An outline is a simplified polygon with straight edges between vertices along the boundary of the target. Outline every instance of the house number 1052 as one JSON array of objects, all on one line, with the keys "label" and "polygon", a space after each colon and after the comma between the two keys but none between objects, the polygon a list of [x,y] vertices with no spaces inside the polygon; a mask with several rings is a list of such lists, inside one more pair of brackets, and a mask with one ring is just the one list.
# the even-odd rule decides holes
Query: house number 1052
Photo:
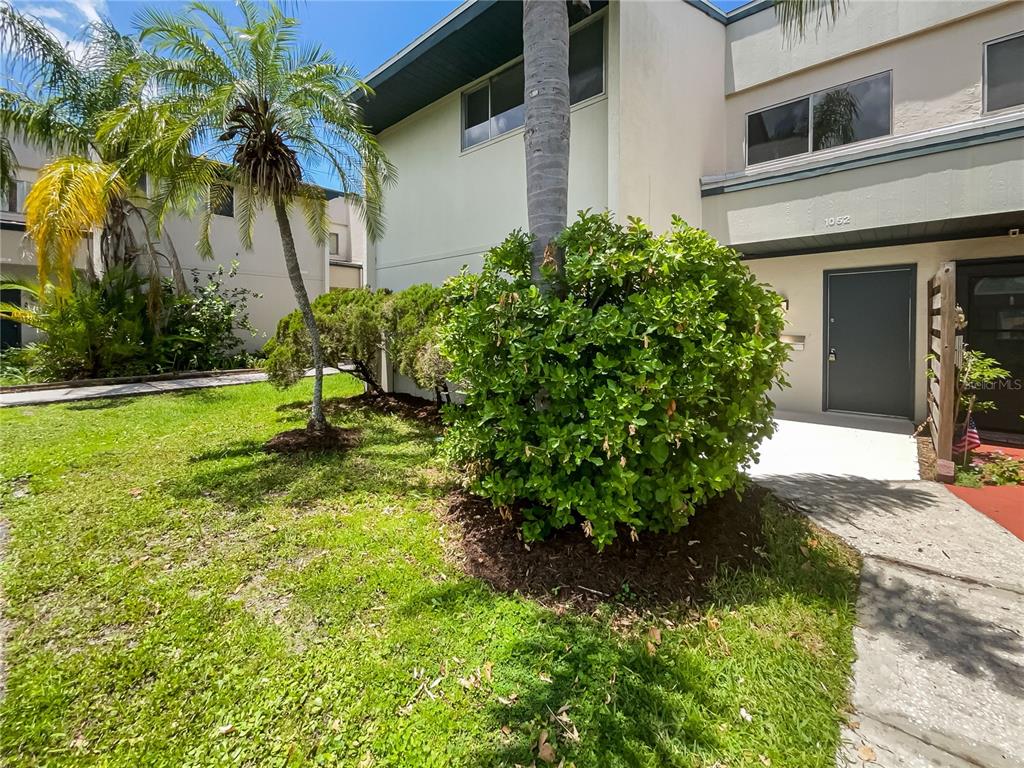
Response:
[{"label": "house number 1052", "polygon": [[847,215],[841,215],[843,216],[825,217],[825,227],[833,227],[847,225],[851,223],[851,216]]}]

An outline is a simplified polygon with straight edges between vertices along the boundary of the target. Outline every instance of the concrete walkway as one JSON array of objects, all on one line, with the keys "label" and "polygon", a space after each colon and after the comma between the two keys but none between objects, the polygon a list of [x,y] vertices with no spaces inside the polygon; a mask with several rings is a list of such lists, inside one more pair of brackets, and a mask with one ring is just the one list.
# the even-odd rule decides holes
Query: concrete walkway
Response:
[{"label": "concrete walkway", "polygon": [[851,727],[844,729],[836,765],[893,768],[999,768],[1024,765],[1024,543],[934,482],[877,479],[816,472],[784,474],[763,473],[758,480],[861,551],[864,561],[857,612]]},{"label": "concrete walkway", "polygon": [[779,475],[812,474],[830,476],[845,475],[876,480],[915,480],[919,477],[916,442],[912,437],[913,425],[909,420],[830,414],[825,418],[779,412],[775,415],[778,427],[775,435],[761,446],[760,461],[749,470],[752,477],[759,478]]},{"label": "concrete walkway", "polygon": [[[264,372],[254,371],[195,377],[142,382],[35,390],[22,392],[0,393],[0,407],[6,407],[68,402],[93,399],[125,397],[195,389],[244,384],[264,381],[268,378]],[[324,368],[325,375],[331,375],[340,372],[338,368]],[[306,375],[312,377],[312,368]]]}]

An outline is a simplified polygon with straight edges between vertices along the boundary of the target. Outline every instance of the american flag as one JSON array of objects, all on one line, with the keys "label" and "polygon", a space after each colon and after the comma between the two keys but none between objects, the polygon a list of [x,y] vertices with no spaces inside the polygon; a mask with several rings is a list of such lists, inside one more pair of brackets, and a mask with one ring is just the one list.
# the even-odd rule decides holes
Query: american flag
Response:
[{"label": "american flag", "polygon": [[981,446],[981,442],[974,418],[971,417],[962,438],[953,445],[953,450],[955,453],[962,454]]}]

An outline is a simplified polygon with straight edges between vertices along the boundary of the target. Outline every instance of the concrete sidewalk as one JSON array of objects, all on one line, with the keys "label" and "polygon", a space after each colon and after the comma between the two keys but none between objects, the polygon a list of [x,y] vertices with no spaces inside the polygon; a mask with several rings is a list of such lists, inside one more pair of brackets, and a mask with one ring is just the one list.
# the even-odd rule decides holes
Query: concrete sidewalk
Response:
[{"label": "concrete sidewalk", "polygon": [[56,403],[102,398],[132,396],[193,389],[243,384],[267,380],[267,375],[262,372],[243,372],[230,374],[118,384],[45,389],[0,394],[0,407]]},{"label": "concrete sidewalk", "polygon": [[852,694],[852,727],[844,729],[836,765],[893,768],[1001,768],[1024,765],[1024,543],[934,482],[894,481],[811,473],[767,476],[758,480],[861,551],[864,559],[855,633],[856,658]]},{"label": "concrete sidewalk", "polygon": [[[103,385],[45,389],[20,392],[0,393],[0,407],[48,404],[94,399],[145,395],[194,389],[236,385],[267,381],[267,375],[259,371],[254,371],[153,381]],[[348,369],[324,368],[325,375],[332,375]],[[307,377],[314,375],[311,369],[305,373]]]}]

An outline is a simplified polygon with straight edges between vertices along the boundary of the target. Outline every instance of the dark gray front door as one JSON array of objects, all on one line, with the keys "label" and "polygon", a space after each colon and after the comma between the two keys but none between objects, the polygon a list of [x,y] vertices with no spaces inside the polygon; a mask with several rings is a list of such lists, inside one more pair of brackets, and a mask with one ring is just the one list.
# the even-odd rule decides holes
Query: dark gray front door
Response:
[{"label": "dark gray front door", "polygon": [[825,272],[825,323],[824,402],[826,410],[832,410],[913,418],[913,324],[915,268],[911,266]]}]

